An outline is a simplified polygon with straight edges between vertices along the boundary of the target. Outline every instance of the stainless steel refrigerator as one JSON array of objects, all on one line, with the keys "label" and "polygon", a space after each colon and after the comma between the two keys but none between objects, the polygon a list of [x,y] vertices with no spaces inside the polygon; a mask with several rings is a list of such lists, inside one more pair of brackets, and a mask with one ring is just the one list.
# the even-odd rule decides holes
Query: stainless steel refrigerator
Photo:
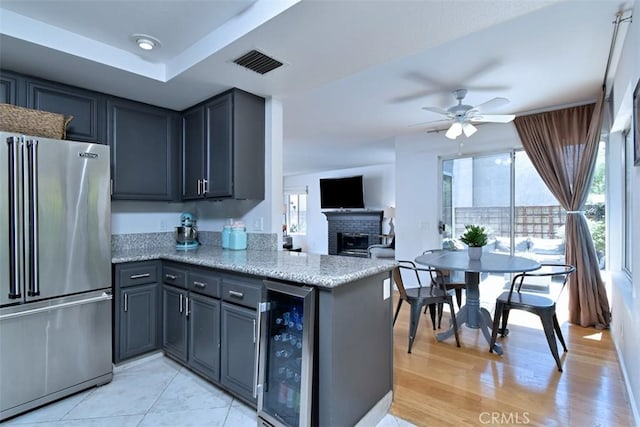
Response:
[{"label": "stainless steel refrigerator", "polygon": [[111,348],[111,298],[110,165],[108,146],[86,143],[24,136],[0,132],[0,271],[0,421],[83,389],[109,382],[112,377]]}]

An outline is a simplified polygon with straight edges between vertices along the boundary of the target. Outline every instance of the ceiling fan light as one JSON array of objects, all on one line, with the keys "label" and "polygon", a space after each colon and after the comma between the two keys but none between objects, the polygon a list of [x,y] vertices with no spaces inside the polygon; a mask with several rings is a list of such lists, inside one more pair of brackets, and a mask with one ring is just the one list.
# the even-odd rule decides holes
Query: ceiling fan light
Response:
[{"label": "ceiling fan light", "polygon": [[447,138],[451,139],[455,139],[462,134],[463,128],[462,129],[462,124],[458,122],[454,122],[447,131],[445,135]]},{"label": "ceiling fan light", "polygon": [[469,137],[473,135],[477,130],[477,128],[470,123],[465,123],[462,125],[462,129],[466,137]]}]

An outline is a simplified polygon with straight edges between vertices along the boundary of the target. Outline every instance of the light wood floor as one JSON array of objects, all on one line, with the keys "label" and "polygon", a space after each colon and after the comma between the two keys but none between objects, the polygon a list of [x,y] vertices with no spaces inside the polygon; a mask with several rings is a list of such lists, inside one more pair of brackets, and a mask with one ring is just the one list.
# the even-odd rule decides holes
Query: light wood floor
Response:
[{"label": "light wood floor", "polygon": [[[463,326],[460,331],[461,347],[456,347],[454,338],[441,342],[436,341],[428,313],[422,315],[411,355],[407,353],[409,306],[404,302],[394,329],[394,400],[390,413],[420,426],[505,425],[557,426],[634,426],[634,421],[610,332],[568,324],[562,315],[566,310],[559,308],[558,312],[564,337],[569,351],[561,356],[564,372],[558,372],[537,317],[525,312],[512,311],[510,318],[510,335],[497,341],[503,344],[504,356],[499,356],[488,352],[488,345],[479,331]],[[492,303],[482,298],[481,305],[493,313]],[[448,313],[444,313],[442,326],[448,325]],[[394,298],[394,310],[397,299],[397,292]]]}]

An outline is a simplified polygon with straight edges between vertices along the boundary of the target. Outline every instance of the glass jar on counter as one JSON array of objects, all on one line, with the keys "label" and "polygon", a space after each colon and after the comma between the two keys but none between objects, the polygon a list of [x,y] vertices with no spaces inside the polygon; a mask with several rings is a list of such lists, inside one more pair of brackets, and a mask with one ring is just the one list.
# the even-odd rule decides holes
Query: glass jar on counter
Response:
[{"label": "glass jar on counter", "polygon": [[246,228],[242,225],[232,225],[229,237],[229,249],[236,250],[247,250],[247,237]]},{"label": "glass jar on counter", "polygon": [[222,248],[227,250],[230,246],[230,237],[232,226],[230,225],[225,225],[223,227],[221,239]]}]

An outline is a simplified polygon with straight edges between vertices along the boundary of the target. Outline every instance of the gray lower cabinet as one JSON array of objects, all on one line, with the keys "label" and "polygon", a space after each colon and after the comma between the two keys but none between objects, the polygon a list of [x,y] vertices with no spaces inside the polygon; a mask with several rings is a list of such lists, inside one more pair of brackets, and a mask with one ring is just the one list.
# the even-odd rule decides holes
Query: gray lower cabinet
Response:
[{"label": "gray lower cabinet", "polygon": [[256,324],[257,318],[255,309],[251,309],[223,302],[222,307],[221,333],[222,337],[221,352],[221,384],[228,388],[249,402],[256,403],[254,395],[255,374],[254,370],[256,338]]},{"label": "gray lower cabinet", "polygon": [[157,280],[159,265],[156,261],[118,265],[114,267],[115,287],[114,310],[114,363],[118,363],[132,357],[159,349],[159,293]]},{"label": "gray lower cabinet", "polygon": [[183,363],[213,382],[219,382],[220,352],[220,301],[217,297],[219,293],[219,280],[215,277],[202,270],[183,267],[178,264],[169,263],[163,267],[163,325],[163,335],[162,346],[166,353]]},{"label": "gray lower cabinet", "polygon": [[187,361],[187,340],[188,328],[186,311],[187,309],[187,299],[188,291],[164,284],[162,287],[162,316],[163,320],[162,325],[162,346],[165,351],[178,360],[185,362]]},{"label": "gray lower cabinet", "polygon": [[210,379],[214,381],[219,381],[220,354],[220,301],[216,299],[200,295],[194,293],[190,293],[189,300],[189,338],[188,365],[193,369]]}]

